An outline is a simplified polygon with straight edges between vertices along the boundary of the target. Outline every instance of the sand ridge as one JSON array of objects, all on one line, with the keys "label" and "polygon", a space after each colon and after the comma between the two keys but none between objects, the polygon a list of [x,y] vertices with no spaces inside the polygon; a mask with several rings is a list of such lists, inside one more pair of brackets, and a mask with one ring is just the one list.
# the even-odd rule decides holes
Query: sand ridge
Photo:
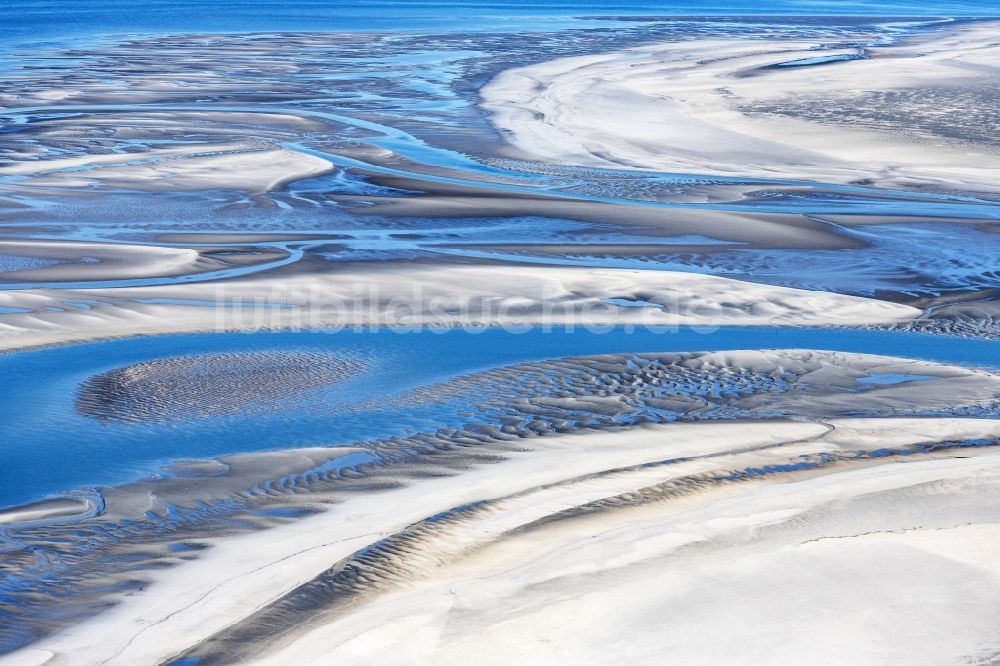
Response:
[{"label": "sand ridge", "polygon": [[[900,44],[862,48],[829,41],[717,39],[674,42],[610,53],[559,59],[501,73],[481,90],[483,107],[492,113],[493,122],[515,146],[546,161],[584,165],[645,168],[677,172],[798,178],[840,183],[863,181],[884,186],[995,191],[999,148],[995,143],[961,143],[947,134],[968,105],[963,92],[977,89],[1000,76],[995,64],[1000,55],[995,23],[986,22],[922,36]],[[897,108],[865,123],[853,120],[850,112],[833,117],[823,109],[886,106],[877,95],[896,92]],[[927,89],[942,91],[934,105],[938,126],[927,121],[922,131],[912,131],[913,115],[931,110],[916,94]],[[814,65],[788,66],[809,59],[853,54],[857,58]]]}]

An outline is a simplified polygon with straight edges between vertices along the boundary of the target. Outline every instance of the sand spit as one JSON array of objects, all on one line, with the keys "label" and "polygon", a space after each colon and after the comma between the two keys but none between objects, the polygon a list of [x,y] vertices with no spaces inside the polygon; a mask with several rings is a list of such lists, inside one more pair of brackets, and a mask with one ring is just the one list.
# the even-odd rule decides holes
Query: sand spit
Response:
[{"label": "sand spit", "polygon": [[[331,172],[333,168],[329,162],[320,158],[264,142],[247,139],[239,142],[168,146],[145,145],[137,139],[132,145],[132,150],[112,153],[95,152],[73,157],[51,157],[45,154],[0,166],[0,178],[7,181],[23,194],[37,189],[63,191],[108,188],[163,192],[236,189],[258,194],[278,189],[286,183]],[[179,123],[186,118],[183,113],[175,120],[164,118],[157,130],[169,132],[169,121],[178,123],[175,128],[178,133],[191,130]]]},{"label": "sand spit", "polygon": [[[2,659],[0,663],[157,663],[189,650],[207,663],[321,663],[332,658],[358,663],[386,663],[405,653],[411,663],[461,663],[475,651],[490,664],[530,656],[537,663],[559,663],[566,658],[619,660],[624,648],[633,660],[653,661],[672,649],[701,664],[725,654],[808,660],[840,641],[839,655],[864,662],[878,660],[885,649],[913,651],[917,664],[969,652],[992,641],[989,587],[969,597],[969,584],[996,566],[989,552],[970,550],[972,537],[995,530],[998,455],[987,449],[962,449],[966,459],[918,455],[906,464],[881,464],[886,458],[851,453],[872,443],[900,448],[942,440],[962,441],[1000,438],[1000,422],[963,419],[842,419],[819,423],[653,425],[619,432],[562,435],[535,440],[531,454],[510,456],[501,475],[491,465],[374,494],[361,494],[324,512],[270,530],[222,540],[181,566],[158,571],[148,589],[100,615]],[[824,621],[824,640],[788,640],[773,616],[783,607],[793,616]],[[902,586],[923,591],[909,597],[907,623],[897,623],[895,614],[869,614]],[[908,646],[903,639],[916,621],[938,644],[921,658],[924,641]],[[964,563],[941,581],[916,574],[925,567],[942,572]],[[720,613],[733,636],[717,644]],[[834,585],[842,600],[826,609]],[[936,536],[942,528],[954,529],[955,540]],[[275,634],[275,618],[294,630]],[[757,646],[749,653],[735,645],[740,641]],[[955,592],[937,596],[942,586],[954,585]],[[933,625],[948,616],[947,632]],[[892,571],[892,586],[877,583]]]},{"label": "sand spit", "polygon": [[83,516],[94,512],[96,508],[93,500],[89,498],[58,498],[38,501],[8,509],[0,509],[0,526],[7,524],[22,524],[28,522],[50,520],[71,517]]},{"label": "sand spit", "polygon": [[[663,237],[701,235],[714,239],[770,248],[805,248],[814,249],[859,247],[858,242],[822,221],[798,212],[770,213],[751,209],[717,211],[705,209],[669,208],[643,205],[642,199],[621,199],[617,203],[575,199],[567,191],[564,198],[489,190],[471,184],[445,185],[401,177],[376,177],[378,182],[389,187],[420,191],[421,196],[403,197],[381,197],[336,196],[346,203],[364,201],[365,205],[352,212],[361,216],[461,218],[466,217],[502,218],[526,215],[548,217],[598,225],[613,224],[621,228],[625,237],[635,234]],[[864,216],[857,216],[855,223],[864,223]]]},{"label": "sand spit", "polygon": [[503,72],[482,89],[482,104],[515,147],[549,162],[590,166],[638,167],[672,172],[807,179],[839,183],[861,181],[878,186],[996,191],[999,150],[995,135],[980,138],[982,123],[996,125],[996,120],[976,116],[996,108],[996,97],[974,98],[978,91],[995,90],[1000,71],[994,66],[1000,57],[994,22],[928,33],[903,44],[862,48],[849,41],[711,39],[674,42],[604,54],[565,58]]},{"label": "sand spit", "polygon": [[[811,326],[890,324],[912,320],[921,314],[917,308],[866,298],[749,283],[714,276],[660,271],[542,267],[451,266],[405,265],[302,275],[148,287],[108,289],[43,289],[0,293],[0,305],[15,310],[0,315],[0,347],[10,349],[106,337],[173,332],[321,328],[357,326],[452,327],[634,324],[642,326],[789,325]],[[75,302],[87,303],[87,309],[71,306]]]},{"label": "sand spit", "polygon": [[228,265],[197,249],[118,243],[102,243],[70,241],[5,240],[0,242],[0,268],[6,261],[14,265],[15,270],[0,270],[0,289],[6,283],[29,283],[122,280],[189,275],[224,269]]}]

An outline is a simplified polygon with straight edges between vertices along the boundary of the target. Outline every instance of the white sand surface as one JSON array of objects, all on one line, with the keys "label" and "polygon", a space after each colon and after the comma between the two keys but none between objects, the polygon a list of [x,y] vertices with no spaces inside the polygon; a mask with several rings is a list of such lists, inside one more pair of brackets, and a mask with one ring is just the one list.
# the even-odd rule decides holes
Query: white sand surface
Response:
[{"label": "white sand surface", "polygon": [[0,177],[17,176],[15,183],[18,188],[84,188],[96,186],[155,191],[177,191],[231,189],[260,193],[278,189],[285,183],[330,172],[334,168],[329,162],[317,157],[261,142],[219,143],[146,148],[139,152],[125,152],[13,161],[0,167]]},{"label": "white sand surface", "polygon": [[[661,517],[653,508],[604,525],[598,518],[551,532],[512,538],[302,636],[256,664],[452,664],[674,663],[697,664],[958,664],[997,654],[995,626],[1000,616],[1000,528],[995,511],[976,512],[975,502],[995,502],[1000,494],[1000,456],[981,459],[926,462],[835,474],[782,487],[753,490]],[[991,513],[987,517],[942,524],[932,512],[934,502],[966,504],[970,514]],[[910,501],[927,507],[926,523],[906,507]],[[908,513],[906,522],[886,520],[885,513]],[[839,516],[823,515],[833,505]]]},{"label": "white sand surface", "polygon": [[[917,308],[865,298],[743,282],[720,277],[677,272],[563,267],[452,266],[414,265],[366,270],[354,268],[322,274],[258,277],[214,283],[209,282],[151,287],[0,292],[0,307],[28,309],[32,312],[0,314],[0,349],[114,336],[174,332],[368,326],[485,326],[634,324],[644,326],[713,325],[865,325],[907,321],[921,315]],[[89,310],[65,305],[74,302],[90,303]]]},{"label": "white sand surface", "polygon": [[0,256],[24,257],[44,260],[46,263],[38,267],[0,273],[4,281],[23,282],[111,280],[184,275],[225,268],[222,262],[204,256],[195,249],[121,243],[99,243],[74,241],[4,240],[0,242]]},{"label": "white sand surface", "polygon": [[38,501],[8,509],[0,510],[0,527],[7,524],[24,523],[63,517],[68,517],[84,515],[94,510],[96,504],[94,500],[89,498],[58,498]]},{"label": "white sand surface", "polygon": [[[531,451],[451,477],[431,478],[381,493],[357,495],[323,513],[262,532],[219,540],[197,559],[156,573],[152,585],[106,612],[1,659],[0,664],[159,663],[253,613],[360,548],[451,507],[486,499],[490,507],[417,544],[415,561],[402,556],[395,584],[342,613],[316,617],[265,657],[264,663],[440,664],[445,663],[661,663],[667,656],[689,663],[878,663],[890,653],[909,663],[945,663],[991,645],[1000,616],[998,566],[1000,454],[987,450],[967,458],[915,456],[909,461],[840,465],[794,476],[774,475],[750,482],[706,486],[700,492],[545,525],[515,534],[510,531],[565,509],[681,478],[778,463],[804,453],[856,448],[857,438],[888,436],[895,445],[938,440],[1000,436],[1000,422],[969,419],[841,419],[826,423],[727,423],[648,426],[625,431],[554,436],[529,441]],[[667,465],[647,464],[680,457],[691,459]]]},{"label": "white sand surface", "polygon": [[[956,141],[947,129],[960,124],[967,106],[960,94],[992,87],[1000,80],[1000,44],[995,40],[996,23],[983,23],[949,31],[939,31],[907,44],[867,49],[869,58],[815,66],[770,68],[778,63],[857,51],[853,49],[815,51],[818,41],[724,39],[681,41],[598,55],[564,58],[503,72],[481,89],[482,103],[511,143],[530,156],[561,164],[635,167],[667,171],[803,179],[843,183],[866,178],[883,185],[997,190],[1000,150],[997,146]],[[860,110],[877,111],[880,104],[870,94],[900,93],[897,116],[871,124],[852,119]],[[939,114],[939,131],[911,128],[907,113],[925,113],[930,106]],[[791,115],[767,107],[808,101],[816,112]],[[905,102],[905,94],[941,91],[936,101]],[[835,119],[821,117],[832,107],[847,110]]]}]

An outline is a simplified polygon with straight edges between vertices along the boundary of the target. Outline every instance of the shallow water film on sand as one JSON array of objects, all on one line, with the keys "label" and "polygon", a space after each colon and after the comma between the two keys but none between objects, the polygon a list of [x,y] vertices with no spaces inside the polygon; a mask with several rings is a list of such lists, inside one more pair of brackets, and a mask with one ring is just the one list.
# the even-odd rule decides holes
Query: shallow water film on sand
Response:
[{"label": "shallow water film on sand", "polygon": [[0,665],[55,664],[994,664],[1000,657],[1000,186],[1000,15],[978,2],[747,5],[547,2],[529,5],[295,2],[279,9],[218,0],[199,8],[158,0],[115,9],[89,1],[73,6],[26,0],[0,33]]}]

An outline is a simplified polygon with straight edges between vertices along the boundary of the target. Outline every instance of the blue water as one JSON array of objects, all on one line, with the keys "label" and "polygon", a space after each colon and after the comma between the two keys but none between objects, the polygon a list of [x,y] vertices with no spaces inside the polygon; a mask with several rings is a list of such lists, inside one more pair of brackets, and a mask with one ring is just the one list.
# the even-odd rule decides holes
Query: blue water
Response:
[{"label": "blue water", "polygon": [[[628,334],[624,328],[544,332],[538,329],[518,334],[498,329],[441,332],[345,331],[336,332],[169,335],[98,342],[0,355],[0,413],[4,458],[0,471],[0,506],[16,504],[70,488],[124,482],[143,474],[157,474],[173,459],[290,447],[344,444],[359,440],[423,432],[467,422],[453,403],[379,409],[384,398],[467,373],[515,363],[567,356],[605,353],[764,348],[808,348],[891,355],[1000,369],[1000,341],[955,338],[926,334],[855,330],[750,328],[655,330],[641,328]],[[323,350],[370,361],[370,371],[356,378],[300,397],[276,411],[154,424],[107,423],[78,413],[73,406],[78,386],[92,375],[130,364],[179,355],[259,350]]]},{"label": "blue water", "polygon": [[880,373],[857,379],[857,381],[864,384],[881,385],[893,385],[906,382],[923,381],[934,379],[934,377],[929,375],[903,374],[901,373]]},{"label": "blue water", "polygon": [[104,34],[186,32],[306,31],[453,31],[464,32],[530,30],[554,31],[570,27],[593,26],[595,22],[581,20],[575,17],[635,15],[732,15],[951,16],[955,17],[998,16],[1000,5],[982,0],[943,0],[932,4],[910,0],[772,0],[765,2],[719,0],[650,2],[543,0],[528,2],[475,2],[464,0],[297,0],[290,2],[228,0],[10,0],[4,3],[3,21],[0,25],[0,44],[36,44],[72,37],[88,39]]},{"label": "blue water", "polygon": [[821,65],[860,59],[864,59],[865,56],[861,54],[838,54],[834,55],[819,56],[778,63],[774,67],[799,67]]}]

